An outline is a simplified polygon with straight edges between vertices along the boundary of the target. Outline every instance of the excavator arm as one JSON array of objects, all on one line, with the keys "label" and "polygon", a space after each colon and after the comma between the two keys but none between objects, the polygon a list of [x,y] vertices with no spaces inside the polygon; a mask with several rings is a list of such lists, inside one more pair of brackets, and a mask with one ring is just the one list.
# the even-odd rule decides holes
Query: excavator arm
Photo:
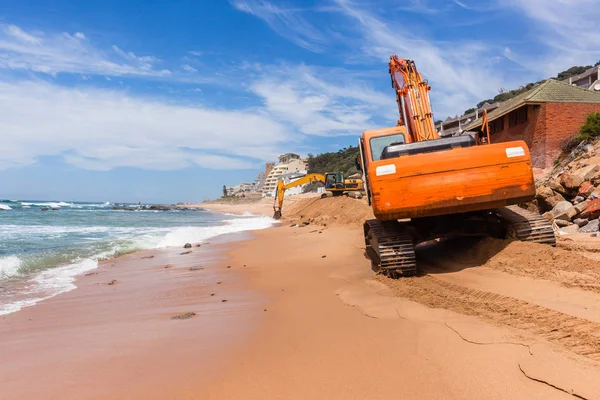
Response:
[{"label": "excavator arm", "polygon": [[407,60],[400,58],[396,55],[391,55],[389,65],[389,72],[391,77],[392,85],[395,91],[400,117],[398,121],[398,125],[405,125],[411,142],[415,142],[436,139],[440,137],[435,129],[428,91],[432,89],[423,78],[412,60]]},{"label": "excavator arm", "polygon": [[320,182],[325,184],[325,175],[317,173],[313,173],[304,176],[286,185],[281,178],[278,182],[276,191],[275,195],[274,210],[274,214],[273,218],[278,220],[282,216],[281,212],[284,199],[285,190],[298,186],[309,183],[314,182]]}]

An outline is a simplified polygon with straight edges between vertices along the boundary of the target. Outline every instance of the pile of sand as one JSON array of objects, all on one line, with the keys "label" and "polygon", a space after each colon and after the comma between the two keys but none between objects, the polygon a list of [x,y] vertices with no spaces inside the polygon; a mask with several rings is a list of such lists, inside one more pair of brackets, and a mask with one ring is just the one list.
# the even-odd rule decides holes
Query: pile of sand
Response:
[{"label": "pile of sand", "polygon": [[486,238],[482,240],[471,249],[468,253],[463,255],[464,260],[455,260],[474,264],[481,262],[484,267],[513,274],[556,281],[568,287],[575,287],[600,293],[600,262],[588,258],[576,252],[539,244]]},{"label": "pile of sand", "polygon": [[339,197],[329,197],[325,198],[315,197],[301,199],[292,204],[283,207],[283,215],[286,220],[295,221],[307,221],[315,224],[326,225],[341,225],[362,226],[365,220],[374,218],[371,208],[365,199],[356,199],[344,196]]}]

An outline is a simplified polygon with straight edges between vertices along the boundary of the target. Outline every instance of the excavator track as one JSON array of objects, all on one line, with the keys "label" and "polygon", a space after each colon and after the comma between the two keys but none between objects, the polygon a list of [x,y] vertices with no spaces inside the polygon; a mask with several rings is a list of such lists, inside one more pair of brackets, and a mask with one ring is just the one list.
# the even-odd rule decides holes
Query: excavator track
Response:
[{"label": "excavator track", "polygon": [[389,221],[369,220],[364,223],[364,231],[366,248],[365,249],[367,254],[371,260],[373,270],[386,275],[392,278],[396,278],[402,276],[414,276],[417,272],[417,267],[413,240],[410,234],[396,221]]},{"label": "excavator track", "polygon": [[509,236],[515,238],[520,241],[544,244],[556,246],[556,237],[551,223],[545,218],[538,214],[528,211],[517,206],[510,206],[501,208],[495,210],[497,215],[502,219],[506,226]]}]

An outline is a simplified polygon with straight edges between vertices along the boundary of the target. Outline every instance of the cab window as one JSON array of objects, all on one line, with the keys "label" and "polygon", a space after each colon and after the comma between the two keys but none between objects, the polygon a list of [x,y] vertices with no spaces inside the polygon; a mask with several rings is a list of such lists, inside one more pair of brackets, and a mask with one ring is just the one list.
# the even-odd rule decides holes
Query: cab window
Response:
[{"label": "cab window", "polygon": [[371,157],[374,162],[380,160],[383,150],[388,146],[392,144],[401,144],[405,143],[405,139],[403,134],[392,134],[394,135],[383,136],[371,138],[370,141]]}]

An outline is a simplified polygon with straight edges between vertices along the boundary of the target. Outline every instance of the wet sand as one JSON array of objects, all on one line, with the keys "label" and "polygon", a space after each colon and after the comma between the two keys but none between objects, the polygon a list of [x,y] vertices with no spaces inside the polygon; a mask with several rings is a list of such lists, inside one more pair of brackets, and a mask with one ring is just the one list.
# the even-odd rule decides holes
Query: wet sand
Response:
[{"label": "wet sand", "polygon": [[[586,319],[586,301],[597,294],[554,284],[569,301],[568,307],[554,308],[545,290],[532,291],[521,297],[506,288],[517,282],[526,293],[529,278],[474,266],[446,270],[422,257],[429,275],[409,280],[391,281],[374,275],[364,255],[360,226],[316,226],[291,227],[286,222],[276,227],[252,233],[251,240],[220,244],[214,241],[186,256],[183,249],[131,254],[103,265],[96,274],[78,279],[78,289],[0,319],[0,360],[0,381],[0,399],[413,399],[568,399],[572,394],[589,399],[600,396],[600,369],[594,355],[596,319]],[[197,314],[189,319],[172,321],[170,317],[189,311]],[[586,349],[568,340],[569,333],[588,344]],[[453,254],[454,248],[438,248],[439,252]],[[497,288],[489,280],[502,275]],[[202,265],[205,270],[188,271],[189,267]],[[524,311],[531,319],[517,319]],[[120,282],[115,285],[107,285],[113,278]]]}]

